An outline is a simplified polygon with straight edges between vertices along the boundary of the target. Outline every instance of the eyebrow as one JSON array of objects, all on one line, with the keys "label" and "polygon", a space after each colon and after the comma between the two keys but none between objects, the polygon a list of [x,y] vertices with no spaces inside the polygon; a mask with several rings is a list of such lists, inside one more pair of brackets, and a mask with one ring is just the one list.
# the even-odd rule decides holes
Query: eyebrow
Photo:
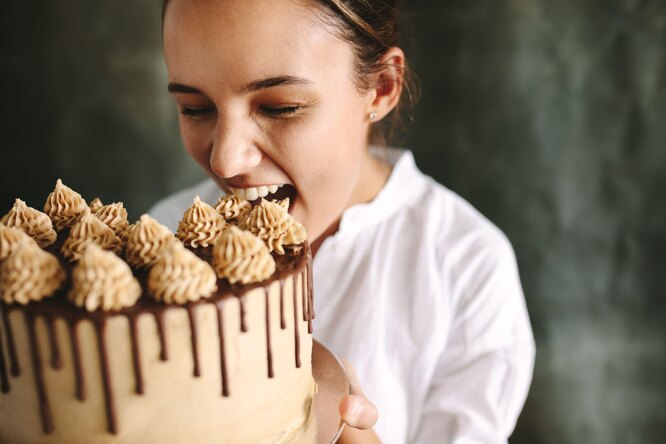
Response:
[{"label": "eyebrow", "polygon": [[281,76],[268,78],[252,82],[244,86],[241,90],[245,93],[253,92],[259,90],[278,86],[295,85],[306,85],[312,83],[308,80],[301,77],[287,75]]},{"label": "eyebrow", "polygon": [[[263,89],[265,89],[279,86],[296,85],[306,85],[312,83],[308,80],[297,76],[286,75],[282,76],[272,77],[251,82],[241,88],[242,93],[248,93]],[[167,88],[169,93],[175,93],[194,94],[205,95],[200,89],[178,83],[170,82]]]}]

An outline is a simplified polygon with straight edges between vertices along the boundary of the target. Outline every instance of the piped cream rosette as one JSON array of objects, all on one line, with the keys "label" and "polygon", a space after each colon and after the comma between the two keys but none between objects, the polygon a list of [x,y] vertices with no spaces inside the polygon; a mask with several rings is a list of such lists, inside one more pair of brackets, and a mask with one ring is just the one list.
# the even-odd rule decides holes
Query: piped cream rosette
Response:
[{"label": "piped cream rosette", "polygon": [[213,245],[220,234],[226,223],[223,217],[211,206],[204,202],[196,195],[192,206],[186,210],[181,221],[179,222],[177,230],[177,236],[186,246],[194,248],[200,247],[205,248]]},{"label": "piped cream rosette", "polygon": [[117,237],[120,238],[124,245],[126,243],[129,233],[130,225],[128,221],[128,214],[122,202],[119,202],[102,206],[92,213],[106,225],[113,230]]},{"label": "piped cream rosette", "polygon": [[94,214],[100,209],[104,206],[100,198],[97,197],[92,200],[88,205],[92,213]]},{"label": "piped cream rosette", "polygon": [[4,216],[0,220],[1,223],[9,227],[14,227],[20,229],[35,240],[42,248],[46,247],[54,243],[58,235],[53,228],[52,222],[48,215],[36,209],[27,206],[25,202],[20,199],[16,199],[12,209]]},{"label": "piped cream rosette", "polygon": [[4,260],[10,255],[21,245],[25,243],[34,244],[32,245],[38,246],[35,240],[18,228],[9,227],[0,223],[0,261]]},{"label": "piped cream rosette", "polygon": [[175,237],[171,231],[166,227],[147,214],[143,214],[140,219],[133,227],[128,237],[127,244],[125,250],[126,259],[131,266],[138,268],[147,268],[152,266],[171,243],[176,241]]},{"label": "piped cream rosette", "polygon": [[121,241],[110,228],[87,210],[85,213],[71,230],[61,249],[63,257],[71,261],[75,261],[79,259],[87,247],[87,243],[94,243],[106,250],[111,250],[118,255],[122,250],[122,245]]},{"label": "piped cream rosette", "polygon": [[0,265],[0,299],[9,304],[14,303],[27,304],[31,301],[39,301],[45,297],[52,296],[64,283],[66,275],[57,258],[51,254],[41,250],[35,242],[22,242]]},{"label": "piped cream rosette", "polygon": [[241,221],[247,217],[252,209],[252,205],[246,200],[240,198],[233,194],[229,194],[221,197],[217,204],[215,206],[215,210],[229,223],[236,225]]},{"label": "piped cream rosette", "polygon": [[184,247],[182,243],[175,241],[163,253],[151,269],[148,275],[148,289],[155,299],[167,304],[184,304],[208,297],[217,289],[216,280],[216,274],[209,264]]},{"label": "piped cream rosette", "polygon": [[252,210],[249,215],[238,227],[249,231],[264,241],[271,252],[274,251],[281,255],[285,254],[284,246],[296,246],[302,244],[306,239],[306,232],[304,227],[299,223],[288,213],[289,201],[286,199],[278,203],[269,201],[262,199],[259,205],[255,206]]},{"label": "piped cream rosette", "polygon": [[238,283],[247,284],[259,282],[268,279],[275,272],[276,264],[265,243],[251,233],[240,229],[232,225],[230,225],[222,231],[213,249],[213,267],[218,277],[222,279],[226,278],[231,284]]},{"label": "piped cream rosette", "polygon": [[44,211],[51,219],[58,232],[73,227],[89,208],[86,202],[79,193],[64,185],[60,179],[58,179],[55,188],[48,196],[44,207]]},{"label": "piped cream rosette", "polygon": [[72,271],[72,287],[68,295],[69,300],[77,306],[84,308],[88,311],[94,311],[100,309],[104,311],[116,311],[126,307],[133,306],[141,295],[142,291],[139,283],[133,276],[130,268],[125,262],[113,253],[105,250],[93,243],[88,243],[78,263]]}]

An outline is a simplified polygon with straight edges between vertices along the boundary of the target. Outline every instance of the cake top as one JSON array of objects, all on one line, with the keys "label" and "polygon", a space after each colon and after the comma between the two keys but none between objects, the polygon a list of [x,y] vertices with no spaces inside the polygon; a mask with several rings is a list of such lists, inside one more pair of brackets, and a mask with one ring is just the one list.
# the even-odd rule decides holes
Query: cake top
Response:
[{"label": "cake top", "polygon": [[145,213],[135,224],[130,225],[127,211],[121,201],[106,205],[97,197],[88,205],[81,195],[58,180],[55,187],[48,197],[42,212],[30,207],[19,198],[0,222],[0,299],[7,304],[25,304],[53,296],[63,287],[69,273],[71,285],[66,298],[72,305],[88,312],[112,312],[131,307],[145,296],[165,305],[185,304],[208,298],[217,291],[220,282],[235,285],[257,284],[270,279],[277,269],[276,259],[281,255],[297,254],[306,239],[305,229],[288,214],[289,201],[273,202],[263,200],[253,208],[251,203],[236,196],[225,196],[213,207],[195,196],[192,206],[185,211],[176,234]]}]

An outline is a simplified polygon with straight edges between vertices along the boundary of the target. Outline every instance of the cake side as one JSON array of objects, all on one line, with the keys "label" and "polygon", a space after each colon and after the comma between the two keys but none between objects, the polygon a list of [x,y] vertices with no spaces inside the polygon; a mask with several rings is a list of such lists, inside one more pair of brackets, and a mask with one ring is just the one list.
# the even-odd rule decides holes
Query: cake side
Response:
[{"label": "cake side", "polygon": [[[9,374],[18,365],[19,374],[10,376],[8,392],[0,395],[0,442],[91,443],[136,442],[271,442],[290,433],[289,427],[300,427],[308,416],[313,390],[311,371],[311,304],[307,259],[266,286],[249,287],[240,297],[228,293],[186,307],[176,306],[164,307],[158,312],[133,308],[104,319],[97,312],[73,321],[71,313],[58,313],[52,305],[2,306],[3,355]],[[39,355],[32,357],[31,332]],[[11,355],[12,347],[16,352],[15,360]]]}]

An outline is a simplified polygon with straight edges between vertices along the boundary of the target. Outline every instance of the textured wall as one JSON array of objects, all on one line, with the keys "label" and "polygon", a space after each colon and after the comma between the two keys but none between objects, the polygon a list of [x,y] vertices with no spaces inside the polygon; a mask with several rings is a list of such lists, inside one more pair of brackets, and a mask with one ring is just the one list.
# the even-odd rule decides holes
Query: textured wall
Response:
[{"label": "textured wall", "polygon": [[[422,99],[405,143],[414,148],[421,168],[469,200],[505,231],[515,246],[538,347],[537,365],[532,390],[512,443],[651,443],[666,435],[665,265],[666,253],[666,3],[662,0],[431,0],[409,0],[413,61],[422,80]],[[0,71],[2,77],[0,213],[4,213],[18,195],[39,208],[58,177],[90,198],[125,201],[133,218],[157,198],[202,176],[183,152],[178,138],[175,109],[165,91],[165,74],[161,56],[158,0],[136,0],[132,2],[68,0],[41,2],[31,0],[3,5]]]}]

